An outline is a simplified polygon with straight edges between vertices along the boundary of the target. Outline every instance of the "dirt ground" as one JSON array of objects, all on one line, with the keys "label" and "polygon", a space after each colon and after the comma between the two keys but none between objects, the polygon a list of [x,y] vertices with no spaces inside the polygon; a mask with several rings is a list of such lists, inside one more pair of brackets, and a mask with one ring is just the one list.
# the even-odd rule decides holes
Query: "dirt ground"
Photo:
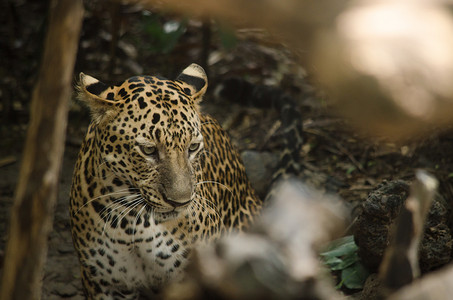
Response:
[{"label": "dirt ground", "polygon": [[[205,100],[204,109],[218,119],[232,136],[235,143],[243,154],[247,168],[251,171],[255,187],[266,186],[281,147],[278,137],[280,120],[277,112],[272,109],[260,109],[246,106],[219,99],[215,95],[215,90],[224,79],[234,76],[246,79],[253,83],[275,86],[294,97],[303,113],[304,134],[305,144],[301,150],[304,179],[319,190],[339,195],[351,210],[351,221],[360,211],[360,205],[372,190],[385,180],[413,180],[415,169],[423,168],[435,176],[440,182],[440,193],[450,203],[453,197],[453,132],[450,128],[415,141],[398,144],[379,139],[367,139],[359,135],[349,126],[347,121],[336,116],[324,103],[319,93],[313,89],[303,69],[294,63],[294,57],[280,44],[270,42],[261,30],[240,30],[237,34],[237,40],[232,48],[222,48],[218,45],[220,37],[214,37],[209,63],[210,82],[209,95]],[[28,118],[28,103],[35,76],[33,72],[39,65],[39,57],[35,51],[43,32],[35,32],[31,29],[41,24],[42,20],[38,17],[44,10],[41,4],[32,2],[30,7],[19,6],[15,8],[31,21],[23,29],[24,40],[29,37],[27,43],[1,48],[1,56],[11,58],[0,70],[0,93],[2,100],[0,130],[0,250],[2,257],[6,242],[9,214],[19,173],[22,149]],[[161,55],[148,53],[144,46],[135,44],[131,34],[125,34],[117,54],[116,63],[111,71],[111,61],[103,51],[109,43],[105,14],[100,14],[99,10],[92,9],[85,20],[74,78],[81,71],[109,81],[121,80],[140,73],[154,74],[159,73],[171,78],[183,67],[198,59],[200,52],[200,22],[190,23],[184,36],[172,51]],[[88,113],[76,104],[71,104],[66,145],[54,222],[53,230],[49,238],[49,251],[43,279],[43,299],[83,299],[77,258],[73,249],[69,227],[68,198],[74,164],[88,121]],[[132,23],[130,17],[126,16],[124,21],[132,33],[140,24]],[[270,166],[263,169],[261,161],[265,155]],[[0,34],[7,36],[7,27],[0,29]]]},{"label": "dirt ground", "polygon": [[[81,286],[77,258],[72,245],[72,241],[70,231],[68,209],[69,202],[68,198],[73,168],[76,158],[78,150],[76,147],[67,145],[64,158],[58,194],[58,202],[56,207],[53,228],[49,238],[49,249],[43,282],[42,299],[59,299],[63,298],[74,299],[83,299],[83,295],[81,291]],[[12,204],[14,188],[17,182],[20,165],[20,153],[13,151],[8,157],[14,158],[15,162],[1,168],[0,173],[0,230],[1,234],[0,249],[4,250],[7,237],[6,233],[9,216],[9,210]]]}]

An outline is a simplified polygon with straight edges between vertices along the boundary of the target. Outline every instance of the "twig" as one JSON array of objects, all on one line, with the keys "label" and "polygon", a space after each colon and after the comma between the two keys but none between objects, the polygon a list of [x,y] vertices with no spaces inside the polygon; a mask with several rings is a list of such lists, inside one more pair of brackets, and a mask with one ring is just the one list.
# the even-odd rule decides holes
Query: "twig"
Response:
[{"label": "twig", "polygon": [[15,163],[17,160],[18,159],[14,156],[7,156],[7,157],[0,159],[0,168]]},{"label": "twig", "polygon": [[[316,135],[320,136],[326,139],[336,147],[339,153],[340,153],[347,156],[348,158],[356,168],[362,172],[364,171],[362,164],[344,147],[338,142],[328,135],[318,130],[314,129],[304,129],[304,132],[307,132]],[[328,150],[335,153],[335,154],[339,154],[334,152],[334,149],[330,148],[331,149],[326,149]]]},{"label": "twig", "polygon": [[411,282],[420,275],[418,260],[418,253],[419,245],[423,235],[425,218],[428,212],[438,186],[438,181],[431,175],[424,171],[420,170],[416,172],[416,178],[411,187],[411,193],[401,210],[393,236],[393,241],[387,249],[384,255],[379,274],[383,284],[383,295],[388,294]]}]

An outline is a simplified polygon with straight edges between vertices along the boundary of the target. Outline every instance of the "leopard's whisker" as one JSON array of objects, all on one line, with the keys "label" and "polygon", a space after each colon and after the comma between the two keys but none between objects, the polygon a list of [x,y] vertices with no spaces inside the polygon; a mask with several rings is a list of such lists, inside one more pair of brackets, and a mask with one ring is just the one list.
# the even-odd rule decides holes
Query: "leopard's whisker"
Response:
[{"label": "leopard's whisker", "polygon": [[142,208],[141,208],[137,214],[137,216],[134,221],[133,233],[132,244],[135,245],[135,236],[137,225],[138,219],[139,219],[141,214],[146,207],[146,203],[142,200],[144,200],[143,198],[141,199],[143,204],[144,204]]},{"label": "leopard's whisker", "polygon": [[233,190],[232,192],[231,188],[226,185],[216,181],[212,181],[209,180],[205,181],[197,182],[196,185],[202,185],[200,184],[210,183],[219,185],[223,187],[227,190],[233,195],[234,195]]},{"label": "leopard's whisker", "polygon": [[[124,210],[119,213],[119,216],[116,214],[112,216],[112,212],[116,211],[120,208],[124,206],[129,202],[130,202],[130,199],[135,199],[130,203],[135,203],[136,199],[133,198],[140,197],[140,195],[134,194],[136,195],[131,195],[124,197],[121,201],[117,201],[111,204],[110,207],[111,208],[116,204],[115,208],[111,209],[107,214],[108,215],[102,215],[104,214],[100,213],[100,220],[98,221],[98,225],[103,219],[104,221],[105,223],[103,227],[102,236],[106,231],[106,227],[108,223],[111,229],[112,225],[110,221],[115,222],[118,224],[121,220],[119,218]],[[126,209],[128,208],[126,205]],[[104,220],[105,217],[106,220]]]},{"label": "leopard's whisker", "polygon": [[198,199],[204,200],[205,201],[196,202],[198,201],[193,201],[194,205],[196,206],[204,212],[205,211],[207,212],[207,216],[210,218],[211,222],[215,223],[215,222],[212,217],[211,213],[213,213],[213,214],[216,218],[221,219],[219,212],[218,212],[214,206],[209,206],[208,203],[209,200],[197,194]]},{"label": "leopard's whisker", "polygon": [[[138,205],[137,202],[138,200],[136,199],[131,202],[132,207],[126,207],[121,211],[119,212],[118,216],[116,215],[113,217],[115,218],[118,225],[118,226],[122,226],[120,224],[124,217]],[[112,226],[110,226],[110,229],[112,229]],[[105,229],[106,229],[105,225],[104,228]]]},{"label": "leopard's whisker", "polygon": [[131,189],[129,188],[126,189],[119,190],[111,193],[110,193],[102,195],[99,196],[91,199],[84,204],[80,207],[78,209],[74,215],[75,216],[79,213],[81,209],[85,207],[90,203],[97,200],[108,197],[114,198],[113,197],[120,195],[124,193],[131,192],[135,189],[138,191],[140,190],[136,188]]},{"label": "leopard's whisker", "polygon": [[137,205],[141,203],[142,199],[138,196],[138,197],[131,201],[119,214],[119,216],[122,218],[118,221],[121,222],[124,218],[124,217],[130,213]]},{"label": "leopard's whisker", "polygon": [[97,224],[104,220],[105,224],[106,224],[111,220],[110,216],[112,212],[116,210],[129,200],[133,195],[128,195],[130,196],[123,196],[117,199],[116,199],[107,205],[98,213],[99,217]]}]

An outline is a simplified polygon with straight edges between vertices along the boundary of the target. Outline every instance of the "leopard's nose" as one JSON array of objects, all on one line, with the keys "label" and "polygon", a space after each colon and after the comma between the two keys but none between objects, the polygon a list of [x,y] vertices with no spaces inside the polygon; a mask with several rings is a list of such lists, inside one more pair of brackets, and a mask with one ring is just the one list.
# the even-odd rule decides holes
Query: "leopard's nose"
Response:
[{"label": "leopard's nose", "polygon": [[170,184],[165,185],[163,189],[165,196],[164,201],[173,206],[174,207],[178,207],[183,206],[188,204],[192,198],[194,190],[194,186],[189,173],[184,175],[186,176],[175,175],[170,182]]}]

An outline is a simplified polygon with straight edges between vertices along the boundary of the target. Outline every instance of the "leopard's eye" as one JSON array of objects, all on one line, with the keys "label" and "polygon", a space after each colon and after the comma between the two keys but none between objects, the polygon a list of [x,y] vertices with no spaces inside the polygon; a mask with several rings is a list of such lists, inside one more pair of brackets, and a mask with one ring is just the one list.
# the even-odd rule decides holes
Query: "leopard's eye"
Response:
[{"label": "leopard's eye", "polygon": [[140,146],[140,149],[143,154],[147,156],[155,156],[157,153],[157,147],[155,146],[147,146],[144,145]]},{"label": "leopard's eye", "polygon": [[200,148],[201,144],[202,143],[192,143],[189,147],[189,153],[193,153],[197,151]]}]

